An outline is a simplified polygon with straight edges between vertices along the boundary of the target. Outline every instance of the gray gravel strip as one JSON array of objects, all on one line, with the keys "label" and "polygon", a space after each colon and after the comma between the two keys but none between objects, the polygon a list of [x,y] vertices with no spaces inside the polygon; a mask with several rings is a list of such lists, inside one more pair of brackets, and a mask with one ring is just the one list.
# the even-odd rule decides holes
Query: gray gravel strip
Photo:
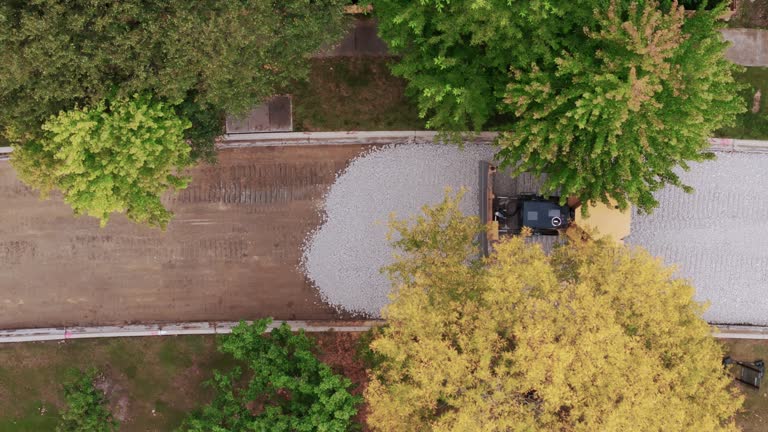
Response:
[{"label": "gray gravel strip", "polygon": [[375,150],[353,161],[332,186],[325,199],[324,210],[327,220],[311,237],[305,246],[303,264],[306,274],[315,284],[324,300],[342,310],[377,318],[383,306],[387,304],[390,285],[389,280],[377,270],[392,262],[393,250],[386,238],[388,217],[392,212],[399,218],[411,217],[419,213],[422,206],[437,204],[442,200],[446,186],[457,190],[462,186],[468,189],[461,206],[465,214],[477,214],[479,210],[477,202],[478,164],[480,160],[490,160],[495,152],[491,146],[467,144],[463,150],[455,146],[426,144],[404,144]]},{"label": "gray gravel strip", "polygon": [[654,255],[662,257],[666,264],[677,264],[679,276],[690,279],[695,287],[697,300],[712,302],[705,316],[708,322],[715,323],[768,325],[768,154],[719,153],[717,161],[693,165],[690,172],[680,174],[682,181],[694,187],[695,193],[687,194],[676,188],[667,187],[656,195],[661,205],[650,215],[634,214],[628,243],[643,246]]}]

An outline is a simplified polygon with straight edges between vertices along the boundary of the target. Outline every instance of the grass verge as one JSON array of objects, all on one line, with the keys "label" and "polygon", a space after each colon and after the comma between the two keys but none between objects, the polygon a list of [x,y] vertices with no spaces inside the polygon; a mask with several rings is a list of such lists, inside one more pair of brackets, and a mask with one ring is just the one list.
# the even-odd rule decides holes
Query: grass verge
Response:
[{"label": "grass verge", "polygon": [[[217,352],[215,336],[170,336],[155,337],[121,338],[9,344],[0,344],[0,432],[30,432],[53,431],[58,421],[59,410],[64,408],[62,384],[71,368],[85,369],[92,366],[97,368],[105,378],[99,387],[104,389],[110,404],[110,410],[120,423],[120,432],[174,431],[190,412],[208,402],[213,394],[201,384],[211,377],[214,369],[229,370],[235,363],[230,356]],[[320,351],[319,358],[330,365],[337,372],[349,377],[356,385],[355,393],[360,394],[365,386],[366,374],[363,365],[353,356],[359,334],[329,332],[309,335],[317,340]],[[362,409],[357,420],[363,423],[365,413]]]},{"label": "grass verge", "polygon": [[[736,120],[736,124],[732,127],[724,128],[715,132],[715,136],[722,137],[745,139],[768,139],[768,68],[758,67],[747,67],[745,71],[734,75],[736,81],[750,85],[741,94],[748,111],[738,116]],[[759,89],[762,95],[760,105],[760,110],[756,113],[752,113],[753,101],[754,94]]]},{"label": "grass verge", "polygon": [[229,367],[233,361],[217,351],[214,336],[189,336],[185,337],[143,338],[121,338],[14,344],[0,344],[0,432],[30,432],[53,431],[57,422],[59,410],[64,407],[61,384],[71,368],[96,367],[104,376],[104,386],[113,414],[121,423],[120,431],[173,431],[189,411],[207,402],[210,395],[200,384],[211,376],[213,368]]},{"label": "grass verge", "polygon": [[[768,379],[763,378],[762,389],[755,389],[737,382],[733,385],[737,385],[746,397],[742,410],[737,419],[738,425],[742,428],[742,432],[763,432],[768,430]],[[721,340],[730,356],[737,360],[750,362],[759,359],[768,360],[768,340],[726,339]]]},{"label": "grass verge", "polygon": [[[391,75],[388,65],[396,59],[372,57],[358,58],[339,57],[331,58],[312,59],[309,81],[295,84],[290,91],[293,95],[293,113],[294,131],[401,130],[425,130],[425,121],[419,118],[416,104],[405,96],[405,81]],[[740,95],[748,108],[747,112],[737,117],[735,125],[715,131],[715,136],[742,139],[768,139],[768,68],[756,67],[747,67],[744,72],[735,74],[736,81],[749,85]],[[753,97],[758,88],[763,96],[758,113],[752,113]],[[765,4],[768,12],[768,0],[762,0]]]},{"label": "grass verge", "polygon": [[[191,410],[206,403],[212,395],[201,384],[211,376],[213,369],[228,369],[235,364],[229,357],[217,352],[215,336],[123,338],[13,344],[0,344],[0,432],[50,431],[55,428],[59,409],[63,408],[61,384],[70,368],[77,367],[84,369],[91,366],[98,368],[104,375],[112,412],[120,419],[120,431],[173,431]],[[361,333],[328,332],[310,335],[317,340],[321,360],[331,365],[334,371],[350,378],[356,385],[355,393],[360,394],[366,385],[367,379],[363,361],[355,355]],[[764,380],[764,386],[760,391],[734,382],[746,396],[744,408],[736,420],[744,432],[768,431],[768,380]],[[729,339],[722,342],[731,356],[741,361],[768,360],[768,340]],[[358,418],[362,424],[365,420],[366,410],[363,405]]]},{"label": "grass verge", "polygon": [[405,81],[391,75],[389,65],[394,59],[374,57],[357,58],[351,57],[312,59],[310,75],[307,82],[295,84],[290,90],[293,96],[293,113],[294,131],[401,130],[424,130],[424,121],[418,117],[417,107],[405,95]]}]

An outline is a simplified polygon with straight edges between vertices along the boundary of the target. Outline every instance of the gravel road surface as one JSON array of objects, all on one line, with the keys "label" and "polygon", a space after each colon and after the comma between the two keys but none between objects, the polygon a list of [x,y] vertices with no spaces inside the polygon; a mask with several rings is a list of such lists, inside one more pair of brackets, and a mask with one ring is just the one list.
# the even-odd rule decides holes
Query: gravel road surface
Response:
[{"label": "gravel road surface", "polygon": [[[693,280],[698,300],[711,302],[704,318],[714,323],[768,325],[768,154],[719,153],[718,160],[694,165],[689,173],[681,173],[683,182],[696,188],[692,195],[672,186],[657,193],[661,205],[650,215],[633,214],[632,233],[626,243],[643,246],[667,264],[677,266],[679,276]],[[385,239],[387,215],[394,211],[400,218],[418,214],[421,205],[439,202],[445,186],[469,186],[463,209],[468,215],[477,213],[477,160],[492,158],[493,150],[486,146],[468,146],[463,150],[449,146],[419,145],[402,145],[377,150],[353,161],[333,185],[325,200],[326,221],[306,244],[304,254],[305,271],[320,291],[322,298],[339,309],[376,317],[388,300],[389,282],[377,269],[390,263],[393,251]]]},{"label": "gravel road surface", "polygon": [[694,194],[687,194],[676,188],[669,187],[656,194],[661,205],[650,215],[634,215],[628,243],[643,246],[653,254],[662,257],[667,264],[677,264],[679,276],[690,279],[696,287],[696,299],[712,303],[704,318],[713,323],[768,325],[768,154],[719,153],[716,161],[693,165],[690,172],[680,174],[683,182],[696,188]]},{"label": "gravel road surface", "polygon": [[344,173],[339,176],[326,197],[324,207],[326,221],[307,243],[304,254],[305,269],[320,291],[322,298],[339,309],[374,317],[379,316],[381,308],[388,303],[389,279],[377,270],[392,262],[393,250],[386,238],[388,216],[393,213],[400,219],[417,215],[423,206],[441,202],[446,187],[452,187],[455,191],[466,186],[467,192],[462,201],[462,212],[476,215],[478,211],[478,161],[492,159],[494,152],[491,146],[467,144],[463,150],[451,145],[409,144],[378,149],[353,161]]}]

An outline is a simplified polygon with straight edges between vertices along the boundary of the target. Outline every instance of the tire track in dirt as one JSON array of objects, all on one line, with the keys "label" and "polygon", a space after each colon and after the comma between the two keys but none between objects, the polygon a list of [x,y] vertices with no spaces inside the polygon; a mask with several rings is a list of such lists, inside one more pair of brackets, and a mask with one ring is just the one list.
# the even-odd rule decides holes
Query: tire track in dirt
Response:
[{"label": "tire track in dirt", "polygon": [[36,242],[24,240],[13,240],[9,241],[0,241],[0,266],[7,265],[15,265],[35,258],[38,254],[38,247]]},{"label": "tire track in dirt", "polygon": [[[62,247],[42,254],[48,259],[65,261],[72,259],[85,259],[94,263],[103,263],[118,262],[126,260],[143,260],[147,262],[177,260],[239,261],[248,256],[250,242],[242,238],[213,238],[198,240],[184,241],[174,244],[168,245],[157,239],[122,236],[114,237],[110,235],[82,235],[69,237],[67,243]],[[2,243],[0,243],[0,253],[2,253]]]},{"label": "tire track in dirt", "polygon": [[230,166],[216,171],[208,166],[201,171],[206,175],[206,181],[192,183],[187,189],[166,197],[166,202],[171,205],[205,203],[218,203],[236,205],[251,205],[268,206],[273,204],[314,199],[325,190],[323,186],[332,182],[335,176],[336,164],[331,162],[308,163],[280,163],[272,165],[261,165],[255,164]]},{"label": "tire track in dirt", "polygon": [[307,233],[316,228],[321,220],[319,209],[325,192],[333,182],[338,171],[363,150],[362,146],[321,146],[240,149],[220,151],[217,165],[205,165],[189,170],[192,181],[186,190],[162,198],[175,215],[165,232],[137,225],[115,214],[104,229],[91,217],[74,217],[70,208],[55,193],[50,201],[39,201],[37,193],[20,183],[9,164],[0,164],[0,255],[0,327],[119,324],[129,322],[219,320],[233,320],[270,316],[280,319],[330,319],[339,317],[333,309],[323,303],[298,269],[301,245]]},{"label": "tire track in dirt", "polygon": [[10,184],[0,184],[0,196],[23,197],[38,197],[40,193],[36,191],[19,181],[14,181]]}]

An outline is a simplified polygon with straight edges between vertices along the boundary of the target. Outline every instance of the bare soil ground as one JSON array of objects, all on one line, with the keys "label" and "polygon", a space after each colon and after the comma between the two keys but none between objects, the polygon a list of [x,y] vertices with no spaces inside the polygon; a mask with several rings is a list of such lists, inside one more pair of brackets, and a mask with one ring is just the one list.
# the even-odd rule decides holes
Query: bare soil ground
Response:
[{"label": "bare soil ground", "polygon": [[425,130],[425,121],[419,118],[416,104],[405,95],[406,81],[392,75],[389,68],[396,61],[390,58],[374,57],[359,58],[349,57],[331,58],[312,59],[310,73],[308,81],[295,83],[285,90],[293,95],[293,126],[296,131],[395,130]]},{"label": "bare soil ground", "polygon": [[768,0],[733,0],[732,7],[735,11],[729,21],[728,26],[732,28],[768,28]]},{"label": "bare soil ground", "polygon": [[9,163],[0,161],[0,328],[114,324],[141,322],[231,320],[270,316],[280,319],[340,319],[334,310],[323,304],[298,268],[303,238],[322,221],[317,209],[327,187],[333,182],[336,173],[364,149],[358,146],[322,146],[237,149],[220,151],[217,165],[204,165],[190,171],[193,179],[188,189],[165,199],[176,216],[165,232],[137,225],[118,215],[102,230],[94,218],[73,216],[69,207],[56,196],[46,202],[17,180]]},{"label": "bare soil ground", "polygon": [[[354,388],[350,391],[354,394],[362,396],[367,386],[369,379],[365,364],[357,355],[361,337],[364,333],[354,332],[324,332],[309,334],[316,340],[319,353],[318,359],[330,365],[334,372],[343,375],[352,381]],[[370,431],[366,423],[368,407],[364,402],[360,407],[355,421],[362,426],[362,432]]]},{"label": "bare soil ground", "polygon": [[[755,389],[734,380],[734,385],[738,387],[746,397],[741,413],[737,416],[737,423],[741,428],[743,432],[763,432],[768,430],[768,378],[763,378],[761,389]],[[722,342],[728,354],[736,360],[750,362],[760,359],[768,361],[768,340],[728,339],[723,339]]]}]

